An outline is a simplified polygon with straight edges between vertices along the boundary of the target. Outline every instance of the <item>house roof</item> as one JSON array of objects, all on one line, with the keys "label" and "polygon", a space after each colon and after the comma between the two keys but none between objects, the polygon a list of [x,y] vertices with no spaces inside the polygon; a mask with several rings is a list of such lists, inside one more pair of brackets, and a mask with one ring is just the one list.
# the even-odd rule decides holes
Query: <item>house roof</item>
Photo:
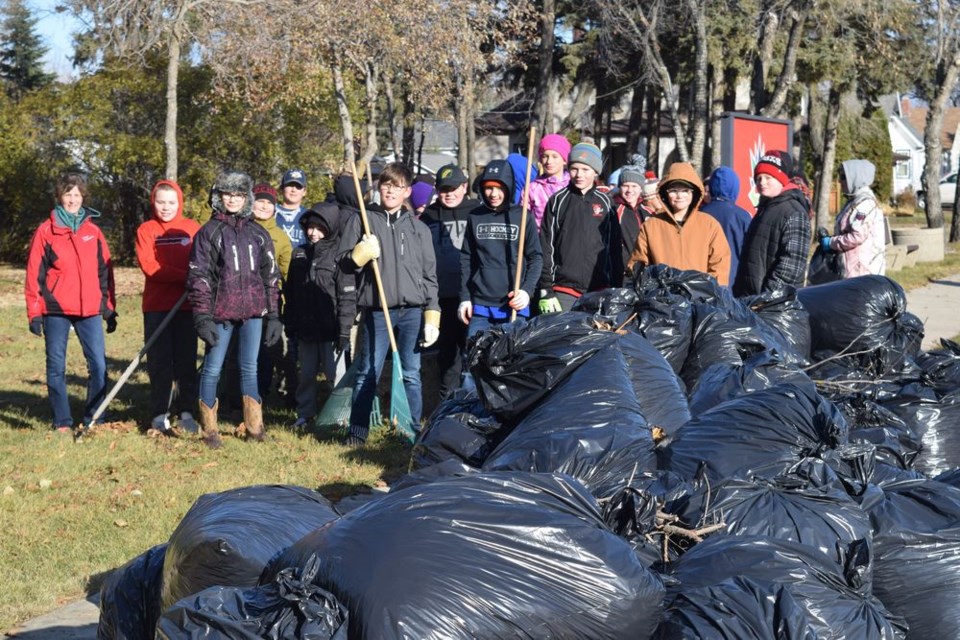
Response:
[{"label": "house roof", "polygon": [[[943,127],[941,133],[941,146],[944,150],[948,150],[952,149],[960,120],[960,107],[950,107],[945,109],[944,116]],[[923,137],[923,132],[925,127],[927,114],[929,110],[927,107],[911,107],[904,115],[904,117],[910,125],[919,135],[921,140]]]}]

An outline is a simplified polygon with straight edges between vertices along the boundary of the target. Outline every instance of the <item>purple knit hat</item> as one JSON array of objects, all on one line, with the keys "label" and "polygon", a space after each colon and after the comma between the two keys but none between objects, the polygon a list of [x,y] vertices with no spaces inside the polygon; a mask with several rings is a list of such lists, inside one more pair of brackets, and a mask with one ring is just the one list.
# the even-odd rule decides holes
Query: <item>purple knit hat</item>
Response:
[{"label": "purple knit hat", "polygon": [[545,151],[550,150],[554,151],[560,155],[565,163],[567,163],[572,144],[562,135],[558,134],[547,134],[541,139],[538,150],[538,156],[542,156]]},{"label": "purple knit hat", "polygon": [[411,190],[410,201],[414,209],[418,209],[429,204],[432,200],[434,192],[434,188],[431,184],[424,182],[415,182],[412,186]]}]

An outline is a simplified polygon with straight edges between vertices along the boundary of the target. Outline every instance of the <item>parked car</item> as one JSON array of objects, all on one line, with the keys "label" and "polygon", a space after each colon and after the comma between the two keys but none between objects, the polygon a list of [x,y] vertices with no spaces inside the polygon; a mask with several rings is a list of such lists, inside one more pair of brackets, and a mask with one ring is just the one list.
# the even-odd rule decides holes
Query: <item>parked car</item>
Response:
[{"label": "parked car", "polygon": [[[955,200],[956,195],[958,172],[952,172],[940,180],[939,185],[941,204],[943,208],[952,208]],[[920,189],[917,193],[917,206],[923,210],[926,205],[926,199],[924,190]]]}]

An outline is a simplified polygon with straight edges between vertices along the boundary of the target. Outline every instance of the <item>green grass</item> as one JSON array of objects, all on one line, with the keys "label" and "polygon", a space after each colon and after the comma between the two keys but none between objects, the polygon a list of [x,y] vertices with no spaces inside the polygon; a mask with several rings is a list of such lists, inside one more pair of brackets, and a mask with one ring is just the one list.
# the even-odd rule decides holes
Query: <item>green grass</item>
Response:
[{"label": "green grass", "polygon": [[960,242],[945,245],[945,252],[943,261],[935,263],[919,263],[912,267],[907,267],[895,272],[888,272],[888,276],[899,283],[903,288],[908,290],[926,285],[932,281],[937,280],[960,273]]},{"label": "green grass", "polygon": [[[5,530],[0,540],[0,561],[5,577],[0,583],[0,631],[98,589],[105,574],[155,544],[165,541],[198,495],[239,486],[266,483],[294,484],[314,488],[334,500],[396,479],[406,467],[409,452],[393,435],[380,432],[362,449],[349,449],[328,438],[299,435],[283,428],[294,416],[287,410],[266,409],[265,421],[271,441],[257,445],[226,436],[223,449],[211,452],[195,439],[156,439],[142,436],[139,428],[149,422],[148,379],[141,367],[110,406],[109,422],[80,444],[52,432],[44,379],[44,341],[28,333],[22,298],[23,269],[0,267],[0,360],[3,370],[0,386],[0,518]],[[125,269],[118,270],[119,331],[107,336],[107,354],[111,380],[116,380],[143,344],[139,272]],[[78,341],[72,337],[68,353],[68,382],[75,420],[81,415],[86,371]],[[221,433],[231,426],[221,419]]]}]

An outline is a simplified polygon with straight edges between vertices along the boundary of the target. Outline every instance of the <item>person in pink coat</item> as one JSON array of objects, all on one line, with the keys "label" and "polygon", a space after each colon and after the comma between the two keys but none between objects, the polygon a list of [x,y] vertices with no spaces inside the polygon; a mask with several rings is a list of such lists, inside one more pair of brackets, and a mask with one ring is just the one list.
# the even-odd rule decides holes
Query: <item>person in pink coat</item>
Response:
[{"label": "person in pink coat", "polygon": [[528,190],[528,206],[539,229],[542,221],[547,202],[552,195],[567,185],[570,179],[566,169],[571,146],[568,140],[560,134],[549,134],[542,137],[538,148],[539,162],[542,169],[538,177],[530,183]]},{"label": "person in pink coat", "polygon": [[870,186],[874,182],[875,166],[865,159],[852,159],[841,163],[840,176],[842,191],[849,199],[837,218],[834,235],[824,237],[820,240],[823,250],[841,253],[844,265],[844,278],[850,278],[870,274],[885,275],[885,239],[884,214]]}]

